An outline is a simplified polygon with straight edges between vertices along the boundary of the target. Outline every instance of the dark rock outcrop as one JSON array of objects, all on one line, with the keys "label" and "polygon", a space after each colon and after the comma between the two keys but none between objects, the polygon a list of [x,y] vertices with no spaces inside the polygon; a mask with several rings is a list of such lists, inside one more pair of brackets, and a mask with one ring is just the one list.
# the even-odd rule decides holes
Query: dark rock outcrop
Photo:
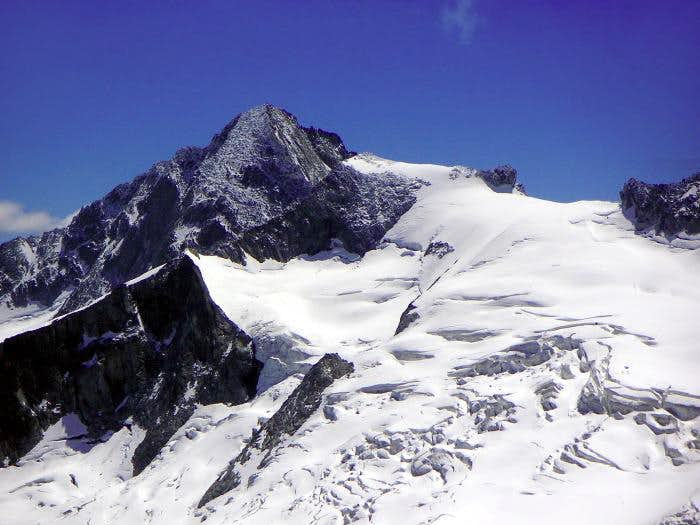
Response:
[{"label": "dark rock outcrop", "polygon": [[517,170],[509,165],[504,165],[488,170],[481,170],[478,174],[494,191],[501,192],[511,192],[515,190],[521,193],[525,194],[525,189],[523,185],[517,181]]},{"label": "dark rock outcrop", "polygon": [[303,128],[316,151],[321,158],[327,165],[332,166],[338,162],[356,155],[356,152],[347,149],[339,135],[335,133],[312,127]]},{"label": "dark rock outcrop", "polygon": [[503,165],[487,170],[479,170],[462,166],[457,166],[453,167],[449,175],[451,179],[455,179],[463,177],[469,178],[475,176],[481,178],[493,191],[501,193],[515,193],[526,194],[524,186],[517,180],[517,170],[509,165]]},{"label": "dark rock outcrop", "polygon": [[700,233],[700,172],[677,183],[667,184],[648,184],[633,178],[627,181],[620,192],[621,206],[624,213],[634,223],[638,231],[648,231],[669,236],[674,236],[682,232],[693,235]]},{"label": "dark rock outcrop", "polygon": [[425,251],[425,256],[434,255],[440,259],[454,251],[454,247],[448,243],[443,241],[432,241],[428,246]]},{"label": "dark rock outcrop", "polygon": [[285,437],[293,435],[320,406],[324,390],[336,380],[354,371],[353,364],[340,358],[337,354],[326,354],[314,365],[276,413],[258,429],[254,431],[250,440],[238,456],[230,462],[228,466],[204,494],[197,507],[202,507],[210,501],[237,487],[241,481],[238,468],[255,458],[259,463],[256,469],[262,469],[268,464],[275,450]]},{"label": "dark rock outcrop", "polygon": [[517,172],[511,165],[502,165],[504,166],[499,166],[491,170],[483,171],[479,171],[479,176],[493,188],[496,188],[502,186],[510,186],[511,188],[515,185],[517,178]]},{"label": "dark rock outcrop", "polygon": [[380,178],[360,173],[346,166],[340,165],[312,190],[310,194],[291,210],[261,226],[248,230],[241,236],[240,247],[257,259],[271,258],[286,261],[299,254],[314,254],[329,248],[333,239],[340,239],[347,250],[361,255],[374,247],[383,236],[414,203],[416,184],[394,175],[387,174]]},{"label": "dark rock outcrop", "polygon": [[12,337],[0,344],[0,450],[0,457],[5,463],[16,461],[39,441],[45,429],[66,414],[76,413],[86,426],[91,437],[97,439],[126,425],[136,424],[147,432],[133,455],[134,473],[143,470],[177,429],[190,417],[196,404],[220,402],[242,403],[254,396],[261,365],[256,359],[252,339],[232,323],[211,300],[198,268],[189,257],[181,257],[143,280],[119,287],[94,304],[54,321],[50,325]]},{"label": "dark rock outcrop", "polygon": [[149,171],[128,183],[120,185],[103,198],[82,208],[66,227],[37,236],[16,239],[0,246],[0,303],[13,308],[36,304],[46,306],[62,301],[60,314],[68,313],[109,292],[114,287],[178,256],[186,248],[243,262],[243,248],[257,257],[275,256],[284,259],[328,249],[332,238],[340,238],[348,248],[361,254],[373,247],[383,234],[414,203],[415,184],[400,177],[377,178],[361,174],[341,163],[352,155],[336,133],[301,126],[292,114],[267,104],[238,115],[204,148],[189,147],[179,150],[171,160],[156,163]]},{"label": "dark rock outcrop", "polygon": [[401,315],[394,335],[398,335],[411,325],[414,322],[420,318],[417,308],[412,301],[404,310]]}]

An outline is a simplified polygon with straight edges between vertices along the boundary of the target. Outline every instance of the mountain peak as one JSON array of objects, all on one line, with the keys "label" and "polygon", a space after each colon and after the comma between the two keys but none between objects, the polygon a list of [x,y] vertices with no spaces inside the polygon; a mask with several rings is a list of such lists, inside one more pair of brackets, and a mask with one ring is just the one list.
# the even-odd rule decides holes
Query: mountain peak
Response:
[{"label": "mountain peak", "polygon": [[299,127],[298,119],[293,114],[282,108],[266,103],[265,104],[254,106],[236,115],[224,129],[229,131],[239,126],[246,126],[259,129],[287,123],[292,126]]},{"label": "mountain peak", "polygon": [[[102,199],[83,207],[67,227],[40,236],[24,249],[9,244],[0,246],[0,304],[13,308],[29,308],[32,304],[51,305],[60,298],[60,314],[68,313],[109,292],[111,288],[179,254],[185,247],[243,262],[242,246],[248,246],[249,253],[263,253],[286,257],[327,248],[332,237],[340,238],[358,251],[366,251],[413,201],[409,182],[396,181],[383,184],[356,173],[341,162],[352,156],[336,133],[301,126],[293,114],[267,103],[239,114],[205,147],[180,148],[170,160],[158,162],[150,170],[128,183],[121,184]],[[315,228],[307,240],[288,235],[292,223],[301,228]],[[249,247],[251,237],[259,240]]]},{"label": "mountain peak", "polygon": [[268,104],[264,104],[250,109],[237,115],[219,134],[215,135],[207,149],[207,156],[219,167],[223,166],[228,174],[239,175],[245,182],[262,183],[268,181],[285,184],[292,180],[302,184],[316,184],[328,174],[332,166],[351,156],[338,135],[313,128],[306,128],[300,125],[296,117],[284,109]]}]

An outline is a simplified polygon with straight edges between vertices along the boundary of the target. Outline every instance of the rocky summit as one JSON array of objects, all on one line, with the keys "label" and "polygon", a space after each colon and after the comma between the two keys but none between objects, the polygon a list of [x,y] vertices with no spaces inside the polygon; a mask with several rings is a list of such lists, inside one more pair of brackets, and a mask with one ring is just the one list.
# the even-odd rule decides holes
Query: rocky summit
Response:
[{"label": "rocky summit", "polygon": [[651,185],[632,179],[623,186],[619,202],[591,201],[556,203],[527,196],[514,167],[478,168],[409,163],[351,151],[337,134],[301,124],[287,111],[266,104],[238,115],[203,148],[186,148],[80,210],[66,227],[0,244],[0,506],[10,523],[218,524],[237,523],[430,523],[661,524],[700,523],[700,399],[697,323],[700,301],[698,174],[675,184]]},{"label": "rocky summit", "polygon": [[[26,238],[18,238],[0,246],[0,301],[10,307],[49,306],[59,301],[60,313],[67,313],[107,293],[111,288],[173,258],[187,248],[243,262],[243,245],[251,255],[263,256],[271,253],[286,258],[327,248],[332,238],[343,239],[351,250],[364,254],[414,201],[412,184],[398,178],[384,184],[340,164],[351,155],[337,134],[300,126],[294,116],[269,104],[252,109],[234,118],[205,148],[181,148],[171,160],[158,163],[131,182],[118,186],[103,198],[82,208],[65,228]],[[291,232],[293,227],[304,227],[307,231]]]},{"label": "rocky summit", "polygon": [[649,231],[671,237],[682,233],[693,235],[700,234],[700,172],[677,183],[665,184],[648,184],[633,178],[626,182],[621,191],[620,196],[622,208],[626,214],[635,224],[638,230]]}]

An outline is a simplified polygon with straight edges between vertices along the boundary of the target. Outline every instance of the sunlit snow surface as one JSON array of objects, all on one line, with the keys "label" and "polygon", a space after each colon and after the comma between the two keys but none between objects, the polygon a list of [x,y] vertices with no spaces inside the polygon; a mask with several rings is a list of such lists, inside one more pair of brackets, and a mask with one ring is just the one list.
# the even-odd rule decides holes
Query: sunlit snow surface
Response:
[{"label": "sunlit snow surface", "polygon": [[[56,424],[18,466],[0,470],[0,505],[3,523],[200,523],[330,523],[349,521],[380,523],[580,523],[653,524],[691,504],[700,505],[700,451],[687,444],[700,437],[700,418],[677,422],[674,432],[656,434],[631,413],[620,418],[578,411],[578,396],[593,376],[619,395],[634,399],[654,394],[690,407],[700,407],[699,323],[700,315],[700,251],[678,249],[635,235],[613,202],[554,203],[520,195],[495,193],[467,169],[398,163],[361,155],[347,162],[359,170],[376,173],[390,171],[425,180],[417,202],[387,234],[383,243],[360,259],[337,246],[332,251],[283,263],[249,259],[245,267],[217,257],[195,256],[213,298],[231,319],[254,337],[265,365],[257,399],[241,406],[202,406],[141,475],[131,479],[130,456],[142,435],[135,425],[93,444],[80,437],[81,422],[73,414]],[[355,364],[355,373],[328,388],[322,408],[278,450],[274,461],[263,470],[247,464],[239,487],[197,510],[196,503],[218,474],[239,451],[261,417],[270,417],[299,381],[302,373],[325,352],[336,352]],[[581,340],[579,350],[559,350],[547,361],[512,374],[464,376],[465,367],[526,340],[544,340],[555,335]],[[419,317],[395,337],[400,315],[412,301]],[[554,407],[545,411],[541,386],[555,382]],[[430,243],[449,243],[442,257],[424,254]]]}]

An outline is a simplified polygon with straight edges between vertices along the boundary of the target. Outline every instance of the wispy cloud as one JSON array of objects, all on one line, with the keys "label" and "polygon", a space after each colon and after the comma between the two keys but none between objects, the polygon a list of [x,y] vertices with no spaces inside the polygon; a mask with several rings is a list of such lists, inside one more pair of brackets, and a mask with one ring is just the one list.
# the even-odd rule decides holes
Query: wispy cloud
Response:
[{"label": "wispy cloud", "polygon": [[0,233],[29,233],[42,232],[62,225],[66,221],[54,217],[44,211],[35,211],[31,212],[24,210],[23,206],[15,202],[9,201],[0,201]]},{"label": "wispy cloud", "polygon": [[471,42],[476,29],[479,23],[479,18],[474,9],[474,2],[471,0],[451,0],[443,6],[441,13],[441,20],[443,28],[446,32],[456,34],[458,41],[465,46]]}]

